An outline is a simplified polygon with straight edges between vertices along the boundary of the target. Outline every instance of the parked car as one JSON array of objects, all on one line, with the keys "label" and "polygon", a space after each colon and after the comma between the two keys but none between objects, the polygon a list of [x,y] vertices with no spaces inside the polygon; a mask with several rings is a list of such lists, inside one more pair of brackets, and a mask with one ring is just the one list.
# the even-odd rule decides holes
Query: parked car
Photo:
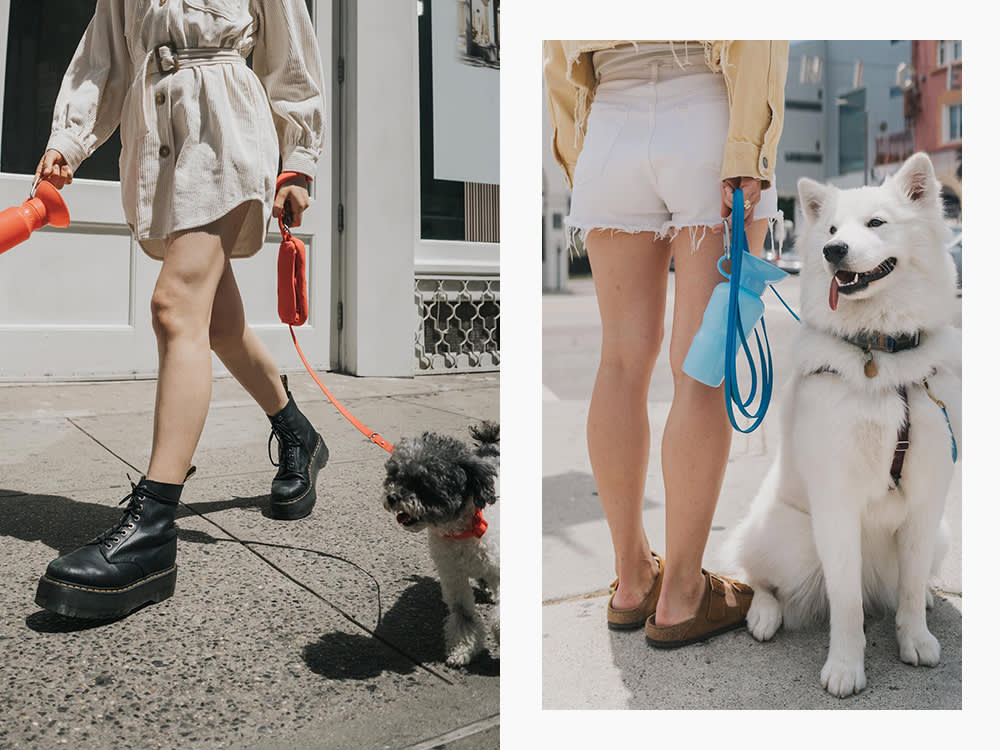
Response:
[{"label": "parked car", "polygon": [[761,257],[789,274],[798,274],[802,266],[802,259],[796,251],[794,245],[794,225],[792,221],[786,219],[776,230],[776,240],[781,249],[780,255],[775,247],[770,233],[766,236],[764,250]]}]

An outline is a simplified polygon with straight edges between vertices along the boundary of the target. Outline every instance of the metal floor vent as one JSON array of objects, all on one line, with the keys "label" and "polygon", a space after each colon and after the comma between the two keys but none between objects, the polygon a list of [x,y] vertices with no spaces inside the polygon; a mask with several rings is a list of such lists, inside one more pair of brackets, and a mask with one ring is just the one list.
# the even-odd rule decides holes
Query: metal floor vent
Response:
[{"label": "metal floor vent", "polygon": [[415,278],[415,297],[418,313],[418,323],[415,339],[415,373],[420,374],[435,374],[445,372],[492,371],[499,370],[500,358],[499,350],[500,280],[496,277],[419,277]]}]

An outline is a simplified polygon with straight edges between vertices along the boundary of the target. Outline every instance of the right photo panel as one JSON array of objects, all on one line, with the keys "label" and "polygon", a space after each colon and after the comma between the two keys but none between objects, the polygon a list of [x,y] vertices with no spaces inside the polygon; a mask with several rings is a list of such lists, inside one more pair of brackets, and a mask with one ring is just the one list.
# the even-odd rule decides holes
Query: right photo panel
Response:
[{"label": "right photo panel", "polygon": [[543,478],[543,709],[962,709],[962,40],[548,40],[543,43]]}]

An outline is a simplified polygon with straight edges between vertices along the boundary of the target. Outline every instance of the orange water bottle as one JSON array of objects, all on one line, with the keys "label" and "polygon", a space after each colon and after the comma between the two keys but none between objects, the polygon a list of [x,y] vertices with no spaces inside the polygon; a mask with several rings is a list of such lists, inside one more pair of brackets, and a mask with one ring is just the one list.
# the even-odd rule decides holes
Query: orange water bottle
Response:
[{"label": "orange water bottle", "polygon": [[41,181],[28,199],[19,206],[12,207],[0,212],[0,254],[27,240],[34,231],[48,224],[58,227],[66,227],[71,223],[68,209],[58,190],[49,182]]}]

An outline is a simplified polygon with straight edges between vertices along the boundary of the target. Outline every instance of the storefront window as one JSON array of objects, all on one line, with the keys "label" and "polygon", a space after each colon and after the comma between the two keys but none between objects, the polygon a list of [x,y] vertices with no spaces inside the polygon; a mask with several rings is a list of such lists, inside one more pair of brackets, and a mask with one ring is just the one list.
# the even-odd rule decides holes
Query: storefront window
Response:
[{"label": "storefront window", "polygon": [[[0,171],[17,174],[33,174],[48,141],[55,101],[65,71],[94,12],[97,0],[11,0],[10,9],[2,135],[0,146]],[[77,177],[118,181],[118,162],[120,150],[120,137],[116,133],[79,168]]]},{"label": "storefront window", "polygon": [[[65,72],[82,36],[94,13],[97,0],[10,0],[10,10],[2,137],[0,144],[0,171],[15,174],[33,174],[49,138],[55,101]],[[119,179],[118,162],[121,149],[120,137],[117,131],[75,172],[77,177],[115,181]],[[305,0],[309,13],[313,14],[313,0]]]},{"label": "storefront window", "polygon": [[434,179],[432,46],[431,35],[431,0],[424,0],[418,25],[419,43],[419,118],[420,134],[421,238],[440,240],[463,240],[465,235],[464,182]]}]

